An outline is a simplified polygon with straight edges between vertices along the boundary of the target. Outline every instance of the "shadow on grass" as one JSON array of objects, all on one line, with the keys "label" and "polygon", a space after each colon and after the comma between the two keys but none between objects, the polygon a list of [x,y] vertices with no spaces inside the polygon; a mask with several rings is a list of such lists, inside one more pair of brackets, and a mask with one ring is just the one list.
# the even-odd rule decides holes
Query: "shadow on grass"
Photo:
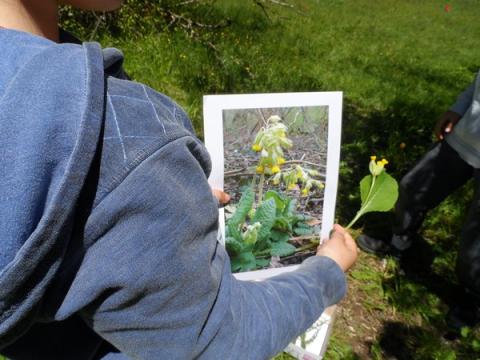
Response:
[{"label": "shadow on grass", "polygon": [[452,332],[447,326],[444,319],[448,309],[459,302],[462,293],[461,288],[451,277],[436,273],[433,269],[432,265],[436,256],[441,257],[445,249],[434,251],[433,246],[419,238],[406,260],[401,261],[393,277],[383,279],[382,285],[387,299],[402,315],[402,321],[385,321],[381,332],[372,348],[377,347],[386,358],[399,360],[410,359],[477,359],[479,354],[478,349],[479,345],[474,334],[471,340],[463,335]]},{"label": "shadow on grass", "polygon": [[380,335],[379,335],[377,344],[380,348],[385,358],[401,360],[420,359],[451,359],[451,354],[453,350],[444,345],[440,344],[438,339],[438,335],[436,331],[418,326],[409,326],[400,322],[386,322]]}]

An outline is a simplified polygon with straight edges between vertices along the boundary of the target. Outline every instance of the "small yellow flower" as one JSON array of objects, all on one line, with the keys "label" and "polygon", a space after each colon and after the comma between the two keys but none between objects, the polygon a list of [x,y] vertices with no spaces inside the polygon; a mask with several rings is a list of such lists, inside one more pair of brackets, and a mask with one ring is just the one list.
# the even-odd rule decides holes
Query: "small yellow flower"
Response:
[{"label": "small yellow flower", "polygon": [[377,161],[376,165],[377,163],[377,167],[378,166],[382,168],[387,164],[388,164],[388,161],[385,159],[380,160],[382,161]]},{"label": "small yellow flower", "polygon": [[371,155],[373,156],[370,156],[371,161],[375,161],[376,160],[376,156],[375,155]]},{"label": "small yellow flower", "polygon": [[278,164],[281,165],[285,164],[286,160],[284,158],[280,157],[278,160]]},{"label": "small yellow flower", "polygon": [[289,184],[287,188],[287,190],[291,190],[290,191],[295,189],[296,188],[296,184]]},{"label": "small yellow flower", "polygon": [[309,189],[305,188],[303,190],[302,188],[301,194],[302,192],[302,196],[307,196],[308,194],[308,190]]},{"label": "small yellow flower", "polygon": [[252,146],[252,150],[256,152],[258,152],[262,150],[262,148],[259,144],[255,144]]},{"label": "small yellow flower", "polygon": [[373,176],[377,176],[380,175],[384,170],[384,166],[389,163],[388,162],[385,158],[380,161],[375,162],[376,157],[374,156],[372,156],[369,165],[369,169],[371,173]]},{"label": "small yellow flower", "polygon": [[259,174],[263,174],[264,172],[264,167],[261,165],[260,165],[256,167],[256,172]]},{"label": "small yellow flower", "polygon": [[276,165],[272,167],[271,170],[272,174],[276,174],[276,173],[280,172],[280,167]]}]

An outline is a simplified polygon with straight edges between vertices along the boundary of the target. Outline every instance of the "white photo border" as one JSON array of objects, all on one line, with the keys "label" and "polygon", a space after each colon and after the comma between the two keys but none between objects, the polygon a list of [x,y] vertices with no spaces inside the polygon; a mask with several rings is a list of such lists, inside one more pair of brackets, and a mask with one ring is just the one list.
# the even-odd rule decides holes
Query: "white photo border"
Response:
[{"label": "white photo border", "polygon": [[[224,153],[223,130],[223,110],[301,107],[314,106],[328,106],[328,140],[327,165],[322,216],[321,239],[327,239],[334,223],[336,198],[338,185],[341,140],[342,118],[343,92],[339,91],[330,92],[267,93],[255,94],[209,95],[203,96],[204,133],[205,144],[210,154],[212,162],[212,171],[208,181],[213,188],[224,189]],[[260,270],[235,274],[238,279],[247,280],[260,280],[288,271],[294,270],[298,266],[287,266],[283,268]],[[221,239],[219,233],[219,240],[224,243],[225,222],[223,209],[220,209],[219,217],[221,233]]]}]

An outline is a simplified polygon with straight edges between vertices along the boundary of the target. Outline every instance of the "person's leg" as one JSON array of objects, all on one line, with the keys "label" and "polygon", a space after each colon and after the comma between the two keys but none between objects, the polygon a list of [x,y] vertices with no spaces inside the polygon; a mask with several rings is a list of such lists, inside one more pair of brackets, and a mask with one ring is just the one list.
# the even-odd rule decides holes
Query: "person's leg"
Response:
[{"label": "person's leg", "polygon": [[393,245],[400,250],[404,250],[411,245],[411,240],[421,226],[427,212],[435,207],[454,191],[468,181],[473,176],[473,168],[460,157],[457,152],[450,147],[446,142],[440,142],[422,158],[420,162],[404,177],[400,183],[399,190],[399,197],[395,209],[395,220],[393,228],[394,236],[392,240]]},{"label": "person's leg", "polygon": [[457,261],[457,273],[461,284],[468,289],[480,299],[480,169],[476,169],[474,177],[475,185],[475,193],[474,198],[470,206],[468,215],[462,231],[459,251]]},{"label": "person's leg", "polygon": [[447,323],[453,328],[459,329],[464,326],[474,326],[480,322],[480,313],[479,309],[480,303],[480,169],[476,169],[474,173],[475,189],[475,193],[461,236],[456,269],[460,285],[464,287],[465,291],[458,299],[458,304],[452,308],[447,317]]},{"label": "person's leg", "polygon": [[391,247],[383,241],[366,235],[359,238],[358,244],[364,250],[376,253],[388,252],[392,250],[401,252],[409,248],[428,211],[436,206],[450,194],[472,177],[473,168],[460,158],[458,154],[446,142],[439,142],[403,177],[399,185],[399,197],[395,207],[395,217],[393,227],[393,235],[391,241]]}]

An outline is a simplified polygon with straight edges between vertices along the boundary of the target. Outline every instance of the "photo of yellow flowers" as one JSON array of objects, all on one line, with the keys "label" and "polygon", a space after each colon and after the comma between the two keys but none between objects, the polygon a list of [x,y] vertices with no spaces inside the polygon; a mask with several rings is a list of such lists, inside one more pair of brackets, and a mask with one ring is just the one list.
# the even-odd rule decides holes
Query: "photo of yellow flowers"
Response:
[{"label": "photo of yellow flowers", "polygon": [[[272,266],[279,266],[299,263],[306,257],[313,254],[319,241],[324,196],[328,132],[328,107],[324,106],[243,109],[223,110],[223,127],[225,170],[225,191],[231,195],[233,200],[232,204],[226,207],[227,232],[226,245],[232,260],[232,271],[243,271]],[[247,216],[237,225],[237,214],[243,210],[243,206],[248,206]],[[253,246],[251,250],[241,246],[247,239]],[[256,216],[258,211],[263,217]],[[269,204],[275,205],[270,210]]]},{"label": "photo of yellow flowers", "polygon": [[[322,228],[329,228],[332,224],[325,224],[324,217],[325,208],[332,216],[326,218],[333,223],[335,196],[326,203],[326,190],[335,188],[338,175],[338,156],[336,165],[328,164],[333,158],[331,136],[339,138],[340,132],[330,123],[331,103],[288,104],[277,100],[278,106],[257,106],[219,107],[222,149],[216,149],[222,151],[222,187],[233,199],[224,209],[224,242],[230,257],[232,272],[245,272],[263,269],[278,269],[301,263],[304,259],[314,254],[322,238]],[[205,125],[207,146],[209,146],[208,129],[213,127]],[[262,94],[261,97],[270,96],[275,98],[278,94]],[[330,180],[326,178],[330,168]],[[255,99],[257,95],[249,95]]]}]

